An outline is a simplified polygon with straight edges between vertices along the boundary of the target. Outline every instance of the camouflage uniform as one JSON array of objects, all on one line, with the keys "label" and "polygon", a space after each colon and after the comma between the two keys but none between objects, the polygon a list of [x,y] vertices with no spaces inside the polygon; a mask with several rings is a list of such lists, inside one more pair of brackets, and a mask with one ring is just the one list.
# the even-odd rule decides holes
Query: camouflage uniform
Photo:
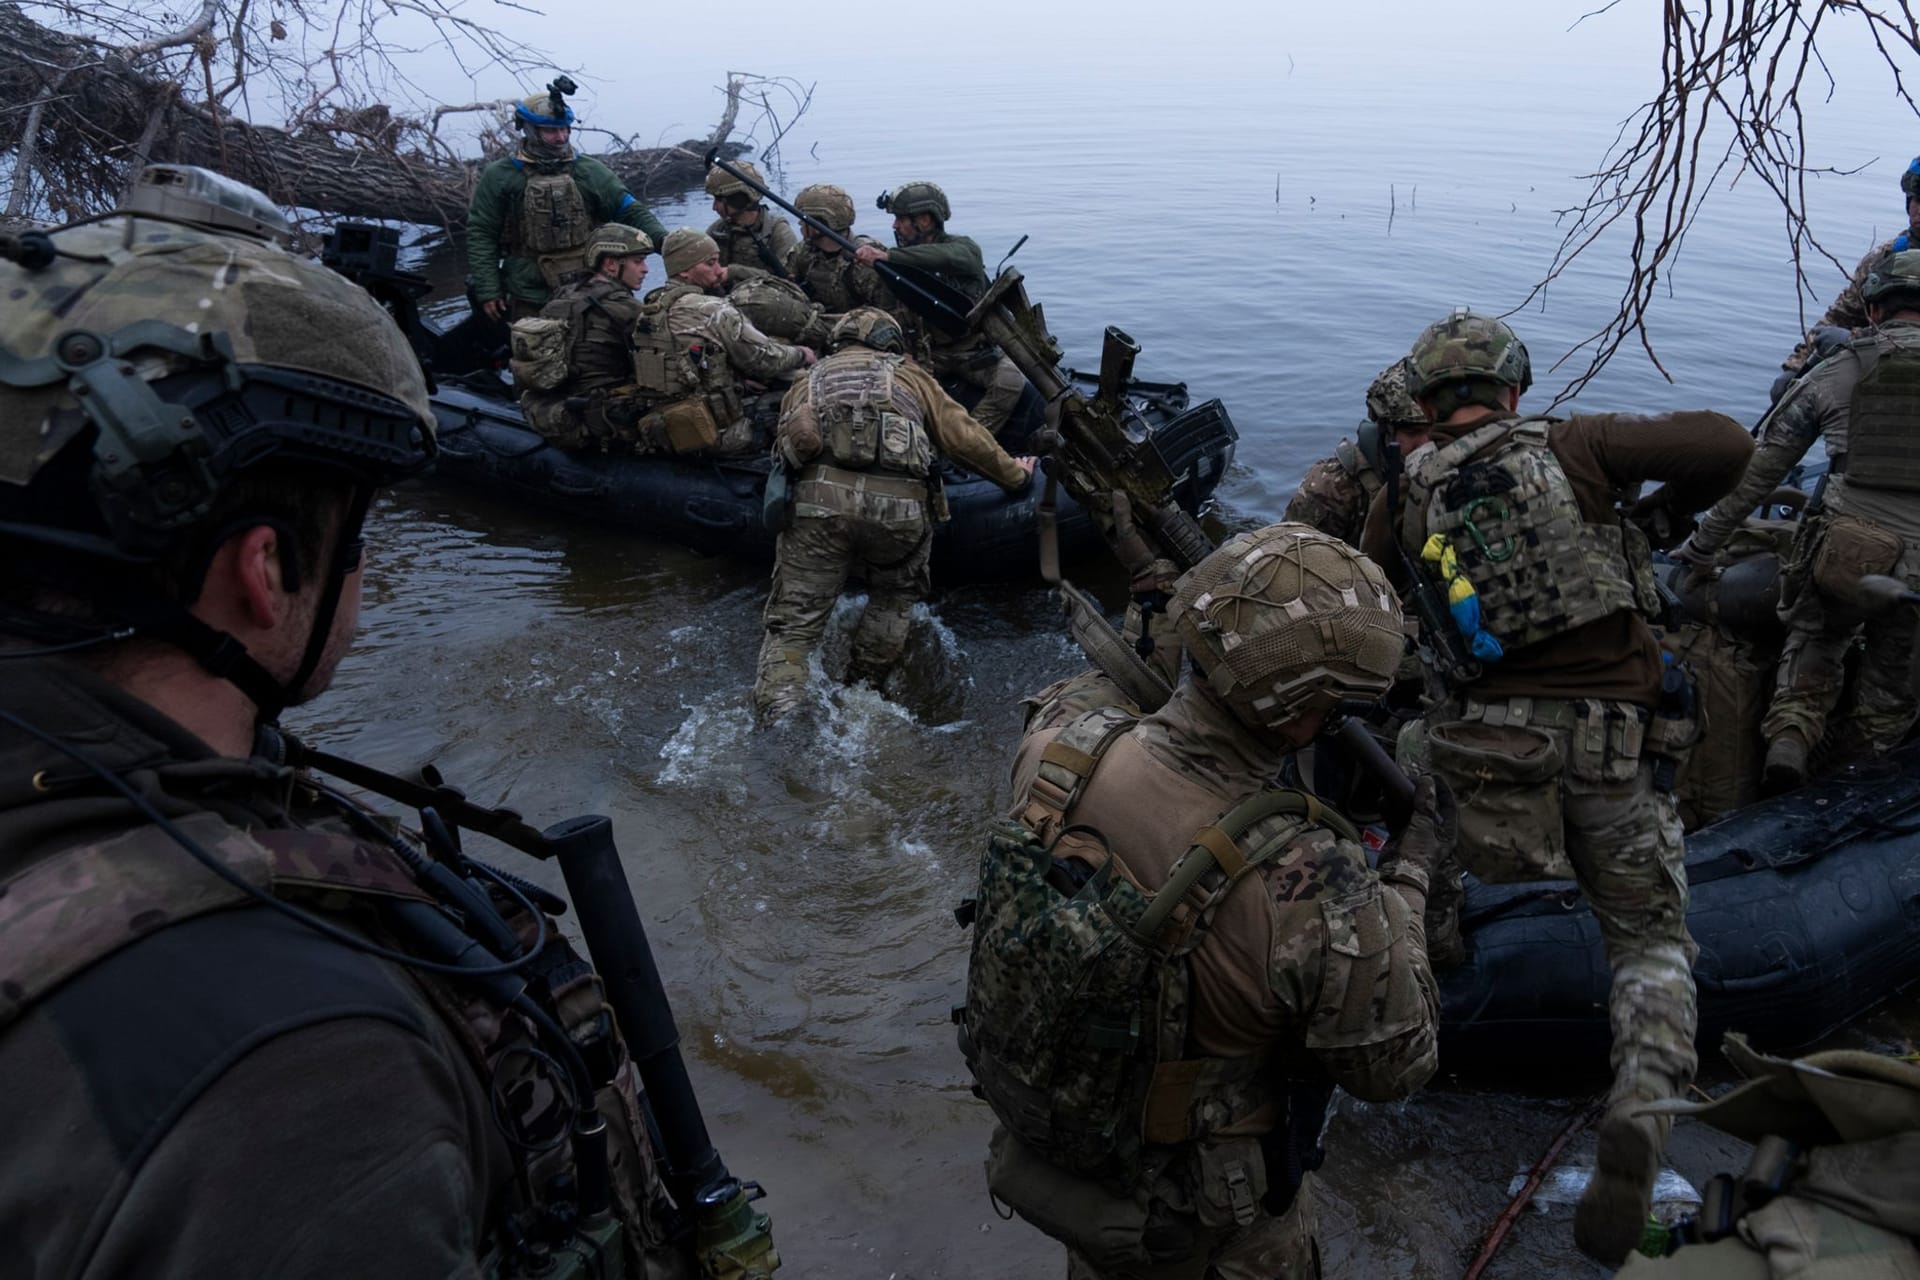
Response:
[{"label": "camouflage uniform", "polygon": [[[919,366],[845,336],[849,325],[879,312],[857,312],[840,323],[841,349],[821,361],[789,390],[782,405],[775,455],[793,471],[791,520],[778,537],[776,561],[753,697],[758,714],[769,719],[792,709],[807,678],[807,661],[851,572],[866,580],[869,601],[854,634],[848,679],[878,681],[898,659],[909,635],[911,608],[930,592],[929,560],[936,515],[937,457],[946,456],[1017,494],[1028,486],[1031,477]],[[830,420],[847,413],[840,387],[885,396],[879,448],[855,457]]]},{"label": "camouflage uniform", "polygon": [[1873,265],[1888,253],[1906,248],[1914,233],[1909,231],[1894,239],[1879,244],[1862,258],[1846,284],[1827,309],[1821,318],[1782,362],[1782,369],[1797,373],[1815,355],[1818,342],[1818,331],[1824,328],[1837,328],[1853,331],[1863,330],[1871,325],[1861,292]]},{"label": "camouflage uniform", "polygon": [[1658,1260],[1636,1255],[1618,1274],[1631,1280],[1816,1280],[1821,1277],[1874,1277],[1883,1280],[1920,1280],[1920,1068],[1900,1059],[1852,1050],[1823,1051],[1793,1062],[1757,1053],[1735,1034],[1726,1040],[1725,1054],[1749,1081],[1711,1102],[1663,1104],[1665,1113],[1691,1117],[1755,1146],[1752,1161],[1740,1179],[1720,1175],[1708,1183],[1699,1219],[1683,1227],[1678,1250]]},{"label": "camouflage uniform", "polygon": [[[982,334],[972,333],[954,339],[929,328],[917,338],[928,352],[927,365],[946,387],[979,389],[982,393],[970,411],[977,420],[996,436],[1010,420],[1028,383],[1017,367]],[[889,264],[924,270],[973,299],[981,298],[988,286],[982,253],[973,239],[941,232],[925,243],[888,249]]]},{"label": "camouflage uniform", "polygon": [[1369,508],[1385,482],[1376,461],[1380,433],[1390,434],[1405,426],[1426,427],[1426,418],[1409,394],[1404,360],[1396,361],[1376,377],[1366,395],[1369,424],[1362,432],[1371,432],[1371,442],[1342,439],[1333,456],[1315,463],[1306,473],[1284,516],[1288,522],[1305,523],[1358,548]]},{"label": "camouflage uniform", "polygon": [[[827,252],[802,243],[794,249],[787,262],[789,276],[830,314],[840,314],[862,307],[877,307],[904,321],[907,312],[872,265],[860,263],[842,251]],[[879,242],[865,236],[853,237],[858,245],[880,247]]]},{"label": "camouflage uniform", "polygon": [[[1524,389],[1532,381],[1524,345],[1499,321],[1460,311],[1424,332],[1410,356],[1411,390],[1442,414],[1428,443],[1408,457],[1396,532],[1404,554],[1441,583],[1462,643],[1469,643],[1481,667],[1427,716],[1424,753],[1458,798],[1459,857],[1479,878],[1501,882],[1571,876],[1596,914],[1613,977],[1609,1002],[1614,1080],[1596,1176],[1576,1214],[1576,1240],[1597,1258],[1617,1264],[1638,1240],[1666,1126],[1629,1118],[1634,1104],[1681,1093],[1694,1077],[1696,1012],[1681,824],[1660,758],[1679,759],[1698,727],[1661,702],[1661,651],[1642,614],[1656,603],[1645,539],[1617,513],[1614,496],[1646,480],[1666,480],[1675,510],[1691,511],[1727,491],[1751,447],[1739,425],[1717,413],[1655,418],[1589,417],[1557,422],[1475,407],[1506,387]],[[1376,534],[1370,521],[1367,548],[1392,551]]]},{"label": "camouflage uniform", "polygon": [[631,291],[604,275],[596,275],[562,288],[540,311],[541,317],[568,321],[571,332],[566,383],[550,392],[522,390],[521,405],[531,425],[560,448],[578,449],[597,444],[604,448],[619,440],[632,439],[637,409],[631,339],[640,304]]},{"label": "camouflage uniform", "polygon": [[1806,751],[1820,744],[1845,683],[1844,660],[1856,637],[1864,637],[1854,705],[1836,742],[1836,759],[1873,757],[1897,745],[1920,714],[1908,671],[1917,629],[1913,610],[1903,607],[1887,612],[1871,609],[1848,589],[1851,579],[1866,573],[1889,573],[1920,589],[1920,490],[1862,485],[1848,466],[1850,420],[1855,394],[1868,370],[1890,356],[1920,359],[1920,321],[1889,320],[1797,381],[1761,425],[1761,444],[1738,487],[1703,518],[1689,545],[1701,558],[1717,554],[1750,511],[1778,486],[1818,439],[1824,438],[1831,467],[1818,509],[1806,518],[1781,597],[1789,632],[1772,702],[1761,729],[1770,741],[1791,733]]},{"label": "camouflage uniform", "polygon": [[705,231],[718,245],[722,263],[729,267],[729,285],[752,275],[768,274],[779,276],[788,275],[787,260],[800,246],[798,238],[791,224],[785,219],[769,212],[762,206],[759,220],[750,227],[739,227],[727,218],[716,219]]},{"label": "camouflage uniform", "polygon": [[[988,1178],[995,1195],[1069,1246],[1069,1275],[1077,1280],[1257,1280],[1317,1278],[1312,1170],[1324,1108],[1333,1085],[1373,1102],[1400,1098],[1421,1086],[1435,1068],[1437,1005],[1420,926],[1426,874],[1409,850],[1374,874],[1348,826],[1310,802],[1270,811],[1243,827],[1227,816],[1267,790],[1286,740],[1276,736],[1322,698],[1382,690],[1400,655],[1397,607],[1377,568],[1298,525],[1237,537],[1195,569],[1172,606],[1205,674],[1183,680],[1165,705],[1146,717],[1097,705],[1101,677],[1074,678],[1036,696],[1013,770],[1013,819],[1060,866],[1080,865],[1099,877],[1123,880],[1153,901],[1174,879],[1190,848],[1217,851],[1183,898],[1184,975],[1171,980],[1181,995],[1135,1011],[1136,1041],[1160,1045],[1142,1109],[1123,1099],[1123,1122],[1144,1129],[1138,1180],[1126,1185],[1052,1164],[1017,1136],[1002,1101],[1018,1097],[988,1015],[1021,990],[1047,960],[1005,940],[1036,935],[1046,902],[1001,903],[984,868],[962,1048],[1003,1124],[994,1137]],[[1083,1101],[1053,1072],[1054,1090],[1031,1109],[1061,1116]],[[1311,659],[1285,636],[1298,617],[1322,642]],[[1114,1232],[1129,1220],[1145,1230],[1123,1250],[1111,1247]],[[1036,1026],[1000,1029],[1001,1042],[1035,1036]],[[1243,642],[1222,652],[1217,637],[1227,631]]]},{"label": "camouflage uniform", "polygon": [[[765,335],[724,298],[710,295],[682,284],[671,284],[646,296],[649,303],[673,290],[680,291],[667,306],[667,320],[674,338],[685,347],[712,347],[723,352],[734,378],[764,383],[781,381],[806,363],[803,348],[782,343]],[[725,455],[744,453],[754,448],[753,423],[744,415],[731,424],[723,424],[716,454]]]}]

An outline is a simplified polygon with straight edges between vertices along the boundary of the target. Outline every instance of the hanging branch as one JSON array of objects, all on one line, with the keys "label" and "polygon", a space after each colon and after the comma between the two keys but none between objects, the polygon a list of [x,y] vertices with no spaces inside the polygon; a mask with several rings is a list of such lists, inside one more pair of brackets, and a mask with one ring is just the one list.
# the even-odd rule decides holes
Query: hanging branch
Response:
[{"label": "hanging branch", "polygon": [[[1575,397],[1629,341],[1636,341],[1657,370],[1671,381],[1648,332],[1648,315],[1709,195],[1725,179],[1729,185],[1750,175],[1779,202],[1805,329],[1806,302],[1822,293],[1808,272],[1822,258],[1844,275],[1851,270],[1818,239],[1807,220],[1807,177],[1858,172],[1809,163],[1803,92],[1827,98],[1835,86],[1820,44],[1835,31],[1868,39],[1891,75],[1896,97],[1919,117],[1901,63],[1920,55],[1920,31],[1911,0],[1872,5],[1860,0],[1737,0],[1663,0],[1662,84],[1659,92],[1625,121],[1596,170],[1581,177],[1590,187],[1581,203],[1557,212],[1566,229],[1549,268],[1514,312],[1543,297],[1551,285],[1608,233],[1630,234],[1629,270],[1614,316],[1553,363],[1553,370],[1584,351],[1588,362],[1553,402],[1557,406]],[[1611,0],[1580,21],[1614,7]]]}]

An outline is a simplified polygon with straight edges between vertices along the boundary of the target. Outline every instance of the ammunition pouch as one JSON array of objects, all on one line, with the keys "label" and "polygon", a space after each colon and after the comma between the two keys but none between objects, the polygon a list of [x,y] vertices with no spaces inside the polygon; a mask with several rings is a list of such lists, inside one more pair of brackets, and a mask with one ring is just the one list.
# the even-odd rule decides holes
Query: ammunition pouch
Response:
[{"label": "ammunition pouch", "polygon": [[1559,778],[1565,765],[1556,736],[1526,723],[1491,724],[1477,718],[1431,723],[1427,735],[1432,766],[1453,791],[1457,807],[1459,859],[1476,877],[1491,884],[1573,878],[1566,852],[1563,807]]},{"label": "ammunition pouch", "polygon": [[711,394],[686,398],[660,407],[639,420],[637,428],[642,439],[653,449],[678,454],[695,453],[711,450],[720,438],[721,426],[713,411]]},{"label": "ammunition pouch", "polygon": [[591,274],[581,264],[581,250],[575,248],[556,253],[536,254],[533,260],[550,292],[556,292],[568,285],[578,282]]},{"label": "ammunition pouch", "polygon": [[1047,1162],[1002,1127],[997,1127],[990,1142],[987,1170],[990,1193],[1032,1225],[1078,1254],[1096,1269],[1109,1270],[1176,1261],[1190,1256],[1197,1238],[1190,1223],[1147,1194],[1144,1187],[1122,1196],[1093,1180],[1077,1177]]},{"label": "ammunition pouch", "polygon": [[1848,515],[1829,515],[1813,549],[1811,561],[1811,580],[1823,596],[1847,608],[1860,609],[1867,603],[1860,596],[1859,581],[1862,576],[1889,573],[1898,565],[1905,548],[1904,540],[1898,535],[1868,521]]}]

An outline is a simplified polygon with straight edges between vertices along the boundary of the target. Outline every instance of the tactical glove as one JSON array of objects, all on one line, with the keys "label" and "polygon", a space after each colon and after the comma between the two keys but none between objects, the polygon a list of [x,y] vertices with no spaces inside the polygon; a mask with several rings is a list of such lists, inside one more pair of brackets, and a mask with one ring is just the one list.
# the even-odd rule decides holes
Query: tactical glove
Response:
[{"label": "tactical glove", "polygon": [[1412,816],[1404,830],[1389,843],[1382,855],[1380,869],[1383,878],[1390,878],[1395,871],[1416,868],[1423,873],[1430,872],[1453,847],[1457,839],[1456,807],[1451,791],[1443,781],[1431,775],[1422,775],[1416,786]]}]

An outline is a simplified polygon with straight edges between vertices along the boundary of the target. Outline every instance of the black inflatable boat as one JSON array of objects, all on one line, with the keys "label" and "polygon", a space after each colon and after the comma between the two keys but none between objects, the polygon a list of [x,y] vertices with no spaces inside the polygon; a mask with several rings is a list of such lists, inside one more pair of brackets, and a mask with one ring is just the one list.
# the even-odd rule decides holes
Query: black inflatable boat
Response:
[{"label": "black inflatable boat", "polygon": [[[1700,949],[1695,969],[1700,1017],[1697,1044],[1712,1046],[1726,1030],[1741,1030],[1766,1051],[1787,1052],[1819,1039],[1920,977],[1920,743],[1910,744],[1880,760],[1844,769],[1788,794],[1740,809],[1688,836],[1689,928]],[[1610,1035],[1606,1006],[1610,981],[1597,923],[1571,882],[1492,886],[1469,882],[1467,898],[1470,961],[1441,979],[1443,1063],[1448,1070],[1604,1072]]]},{"label": "black inflatable boat", "polygon": [[[551,446],[525,426],[517,408],[490,374],[443,382],[433,396],[442,452],[433,475],[442,482],[484,490],[518,503],[727,555],[771,559],[775,537],[763,525],[761,507],[770,464],[763,454],[733,460],[563,451]],[[1021,496],[1010,496],[991,482],[949,466],[944,479],[952,518],[935,533],[934,571],[945,580],[1018,578],[1035,575],[1038,565],[1037,514],[1044,486],[1037,483]],[[1135,382],[1129,394],[1143,429],[1179,479],[1177,500],[1196,513],[1232,462],[1237,432],[1218,399],[1189,408],[1184,385]],[[1064,558],[1094,553],[1101,545],[1088,515],[1061,490],[1057,523]]]}]

